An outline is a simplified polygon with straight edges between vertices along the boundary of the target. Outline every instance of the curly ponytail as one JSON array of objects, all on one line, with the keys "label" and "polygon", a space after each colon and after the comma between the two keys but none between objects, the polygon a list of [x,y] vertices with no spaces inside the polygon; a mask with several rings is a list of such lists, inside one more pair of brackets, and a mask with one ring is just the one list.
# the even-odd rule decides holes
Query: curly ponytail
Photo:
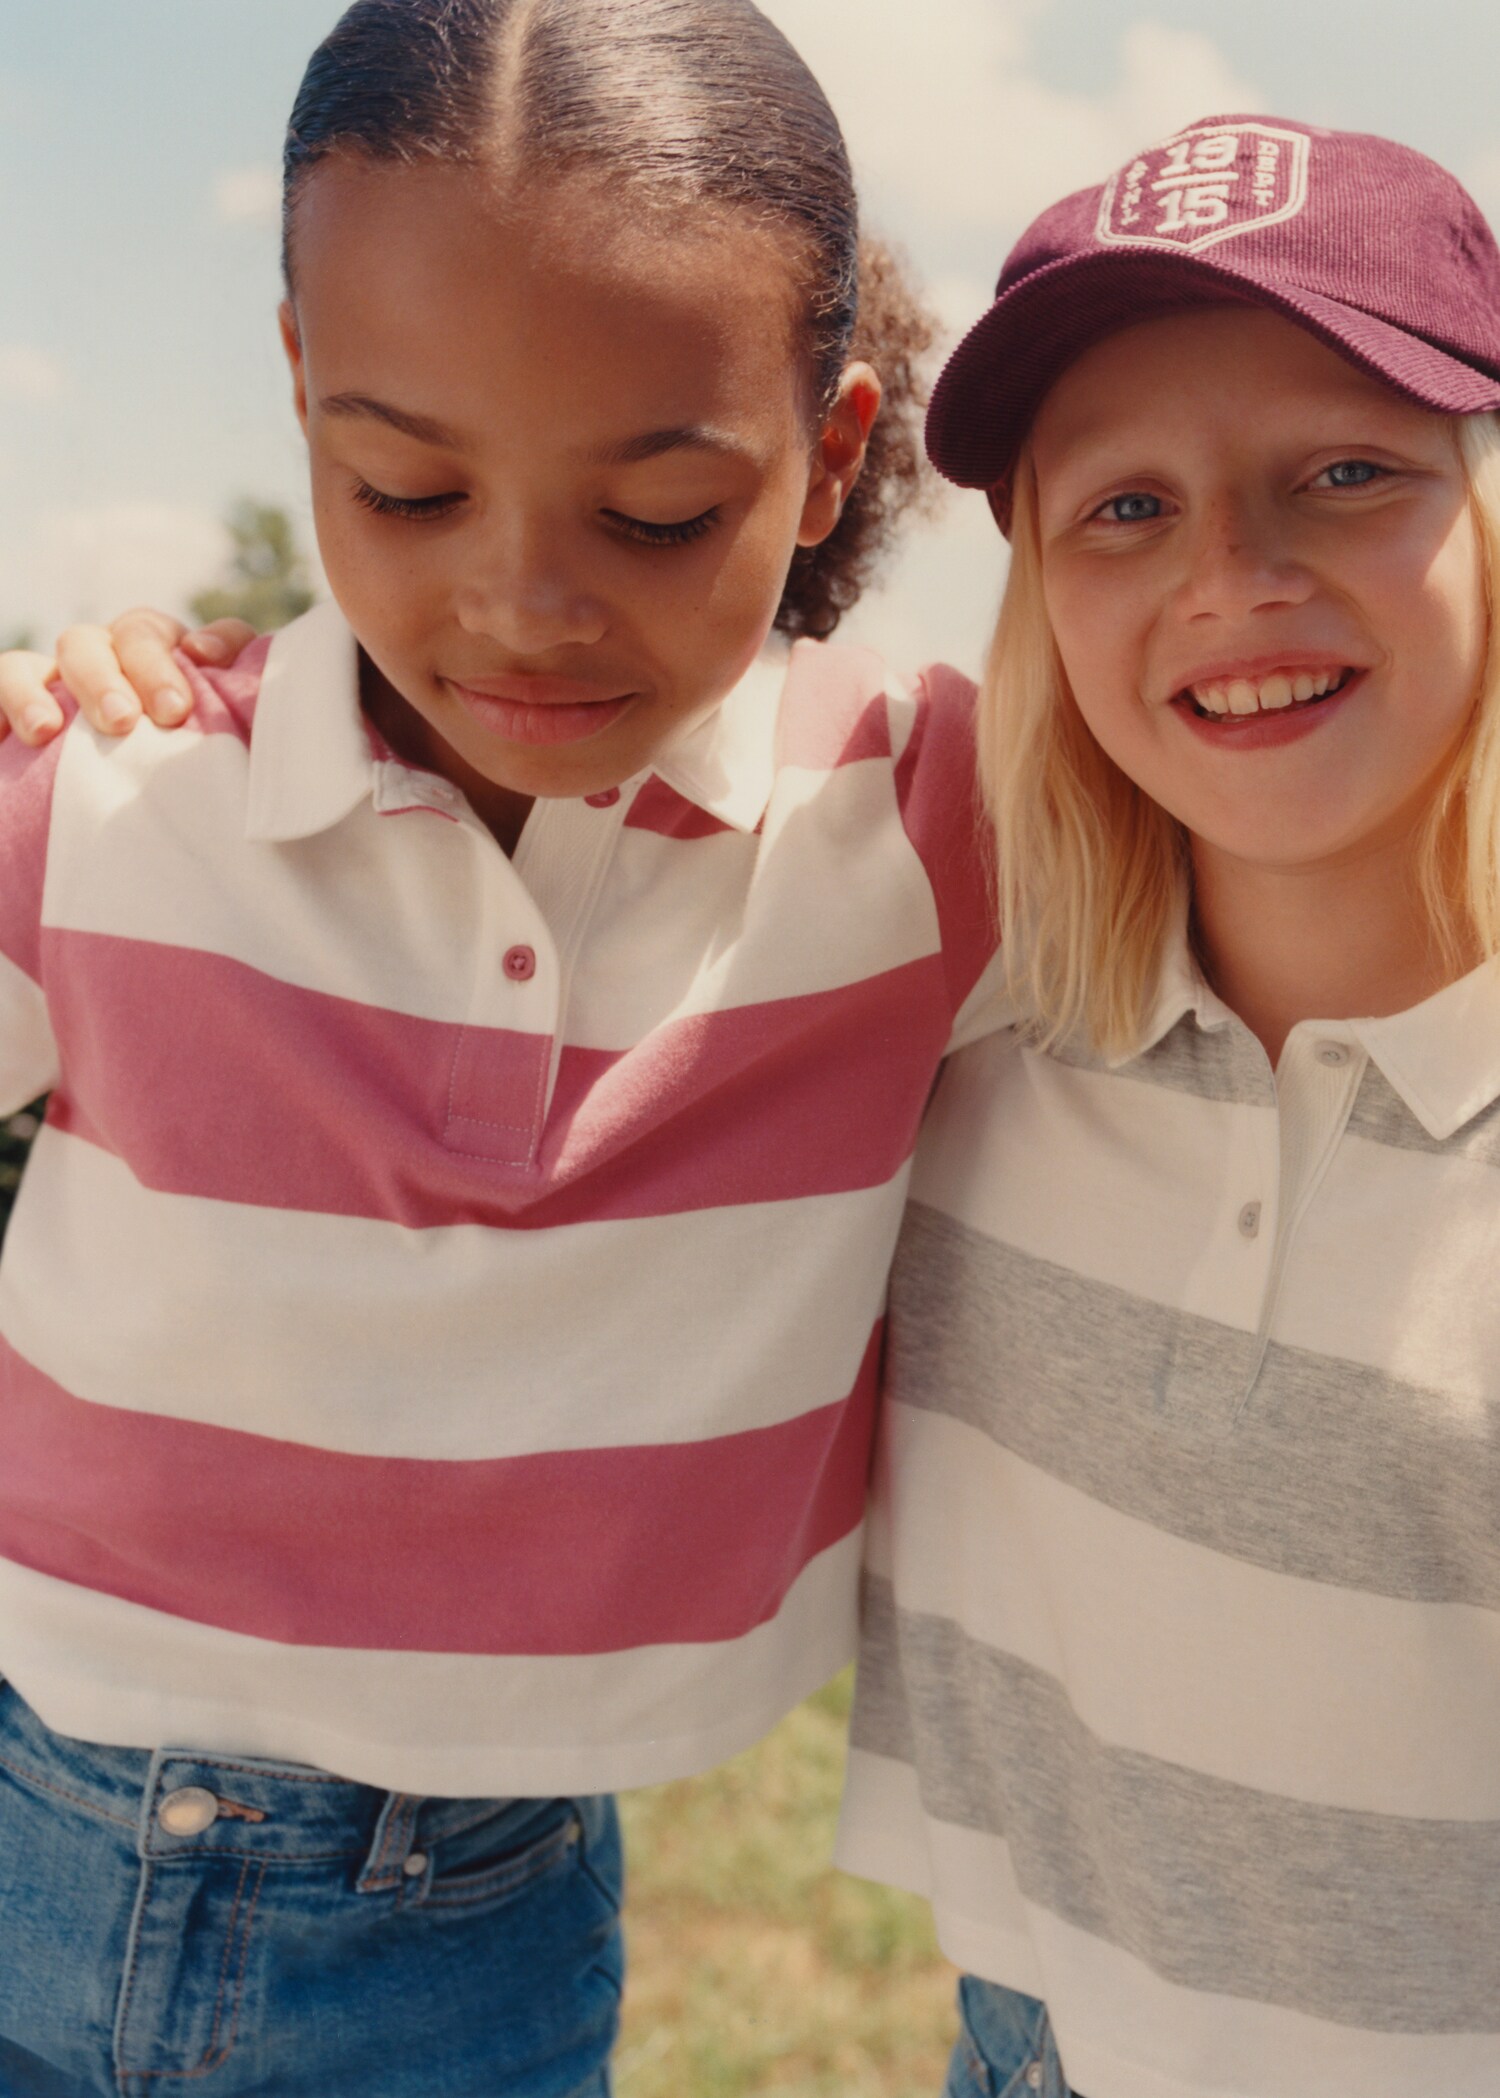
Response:
[{"label": "curly ponytail", "polygon": [[858,601],[893,544],[908,512],[932,504],[939,487],[926,463],[922,428],[929,388],[922,365],[936,338],[937,322],[917,292],[903,259],[883,242],[867,237],[859,242],[859,299],[853,332],[844,356],[874,365],[883,380],[882,407],[870,439],[864,470],[832,535],[816,547],[797,549],[776,620],[776,629],[791,638],[827,638]]}]

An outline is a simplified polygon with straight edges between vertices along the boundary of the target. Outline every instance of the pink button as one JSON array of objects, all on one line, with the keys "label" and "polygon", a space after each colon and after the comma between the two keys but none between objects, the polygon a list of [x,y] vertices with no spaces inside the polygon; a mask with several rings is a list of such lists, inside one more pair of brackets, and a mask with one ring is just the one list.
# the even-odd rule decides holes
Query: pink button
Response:
[{"label": "pink button", "polygon": [[517,945],[506,951],[503,962],[504,972],[509,979],[516,982],[530,981],[536,973],[537,961],[534,949],[527,945]]},{"label": "pink button", "polygon": [[617,787],[585,797],[586,806],[602,809],[611,807],[617,804],[621,797],[621,790]]}]

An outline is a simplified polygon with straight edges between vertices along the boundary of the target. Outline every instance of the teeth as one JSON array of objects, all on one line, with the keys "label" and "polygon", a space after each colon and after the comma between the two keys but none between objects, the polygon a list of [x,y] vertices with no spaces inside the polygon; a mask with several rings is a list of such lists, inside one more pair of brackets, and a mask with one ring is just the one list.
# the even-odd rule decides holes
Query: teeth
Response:
[{"label": "teeth", "polygon": [[1190,687],[1191,696],[1202,711],[1221,717],[1226,715],[1247,716],[1260,711],[1274,711],[1322,697],[1340,685],[1349,673],[1342,671],[1311,673],[1275,673],[1255,684],[1245,678]]}]

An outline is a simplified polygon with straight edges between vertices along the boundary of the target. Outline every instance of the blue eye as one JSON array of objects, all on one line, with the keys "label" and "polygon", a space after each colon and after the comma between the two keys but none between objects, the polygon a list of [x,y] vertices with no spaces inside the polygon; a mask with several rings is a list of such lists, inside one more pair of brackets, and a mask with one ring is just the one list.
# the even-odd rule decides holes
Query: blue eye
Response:
[{"label": "blue eye", "polygon": [[1094,515],[1107,521],[1126,525],[1157,520],[1163,513],[1161,498],[1139,492],[1129,492],[1107,500]]},{"label": "blue eye", "polygon": [[1378,479],[1386,477],[1387,469],[1367,460],[1347,459],[1334,462],[1315,477],[1312,485],[1316,487],[1320,483],[1333,488],[1355,488],[1369,486]]}]

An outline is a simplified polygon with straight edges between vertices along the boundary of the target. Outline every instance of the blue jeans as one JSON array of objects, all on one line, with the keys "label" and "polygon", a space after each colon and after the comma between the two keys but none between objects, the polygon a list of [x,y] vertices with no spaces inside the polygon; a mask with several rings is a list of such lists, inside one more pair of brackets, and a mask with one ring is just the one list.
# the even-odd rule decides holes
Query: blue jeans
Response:
[{"label": "blue jeans", "polygon": [[612,1800],[454,1800],[391,1794],[296,1765],[172,1750],[151,1753],[82,1743],[51,1733],[15,1692],[0,1680],[0,2093],[9,2098],[213,2098],[496,2098],[606,2098],[622,1981],[622,1852]]},{"label": "blue jeans", "polygon": [[1045,2006],[1032,1997],[968,1976],[959,1985],[960,2034],[953,2053],[944,2098],[1034,2098],[1078,2098],[1064,2078]]}]

